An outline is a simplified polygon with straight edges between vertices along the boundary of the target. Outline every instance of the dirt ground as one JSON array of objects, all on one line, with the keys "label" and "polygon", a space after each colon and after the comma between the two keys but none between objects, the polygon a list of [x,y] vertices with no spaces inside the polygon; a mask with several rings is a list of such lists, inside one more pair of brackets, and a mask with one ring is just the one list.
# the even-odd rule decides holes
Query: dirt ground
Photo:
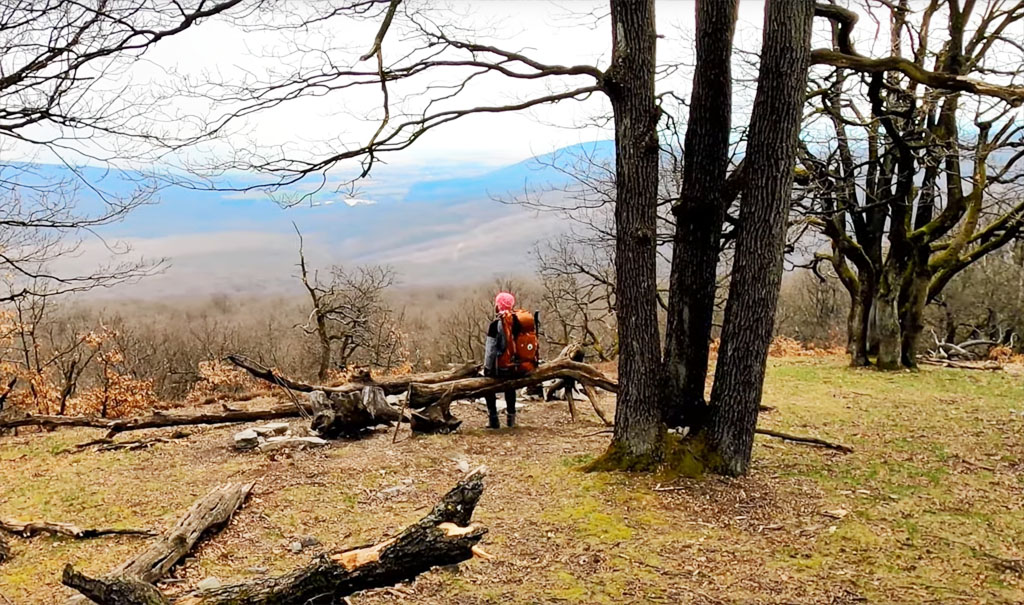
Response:
[{"label": "dirt ground", "polygon": [[[609,441],[588,405],[573,425],[564,403],[529,402],[520,409],[518,429],[487,430],[485,410],[475,404],[456,404],[452,411],[466,422],[458,434],[410,438],[404,430],[397,445],[383,430],[364,439],[291,454],[238,453],[229,446],[237,426],[194,428],[190,437],[139,451],[67,453],[67,448],[100,435],[88,429],[0,437],[0,517],[42,518],[93,526],[166,528],[196,498],[217,484],[246,478],[258,481],[253,496],[225,530],[203,544],[175,573],[166,590],[181,591],[210,576],[225,582],[283,572],[305,563],[313,553],[379,540],[417,519],[472,466],[489,468],[485,492],[474,519],[490,529],[481,546],[495,557],[431,572],[408,585],[355,595],[351,603],[801,603],[1024,603],[1024,579],[1008,560],[1024,558],[1024,387],[1019,376],[1008,373],[936,369],[888,374],[847,368],[840,357],[772,360],[764,403],[777,409],[762,415],[761,426],[838,441],[856,449],[852,455],[758,437],[752,475],[737,479],[582,473],[578,467],[600,453]],[[57,580],[66,561],[94,574],[101,574],[143,547],[143,537],[114,537],[80,541],[42,536],[29,539],[9,538],[13,557],[0,566],[0,603],[31,604],[58,603],[69,594]],[[320,543],[295,554],[289,545],[310,536]]]}]

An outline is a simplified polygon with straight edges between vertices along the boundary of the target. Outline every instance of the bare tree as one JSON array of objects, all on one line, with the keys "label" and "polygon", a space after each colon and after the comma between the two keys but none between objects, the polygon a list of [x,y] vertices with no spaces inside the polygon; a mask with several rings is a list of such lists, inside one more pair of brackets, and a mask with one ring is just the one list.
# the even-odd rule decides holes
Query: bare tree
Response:
[{"label": "bare tree", "polygon": [[1024,23],[1024,2],[932,2],[915,8],[906,0],[870,10],[888,29],[889,58],[871,59],[857,53],[851,39],[857,15],[834,6],[819,6],[819,13],[834,22],[833,49],[814,50],[815,61],[837,68],[815,74],[807,128],[812,140],[801,149],[801,164],[809,181],[808,195],[797,209],[829,239],[829,250],[818,254],[814,263],[829,263],[848,292],[851,305],[848,346],[853,365],[868,365],[870,353],[877,353],[878,368],[914,367],[926,303],[937,300],[950,280],[969,265],[1014,240],[1024,225],[1024,205],[1020,204],[1022,124],[1014,108],[1024,101],[1020,45],[1005,35]]},{"label": "bare tree", "polygon": [[[82,167],[82,159],[111,167],[116,160],[138,159],[143,152],[131,143],[174,145],[174,124],[159,125],[143,90],[117,81],[132,63],[156,43],[236,7],[242,0],[189,0],[185,1],[99,0],[92,2],[43,1],[7,3],[0,12],[0,146],[8,157],[20,157],[24,160],[0,162],[0,267],[5,275],[6,292],[0,293],[0,303],[27,296],[49,296],[120,283],[146,275],[160,266],[138,261],[116,262],[81,275],[53,269],[53,261],[77,253],[82,239],[98,227],[122,219],[128,212],[152,199],[157,187],[134,173],[123,173],[120,187],[106,187]],[[57,163],[58,171],[46,169],[40,162]],[[126,252],[124,245],[112,244],[111,251]],[[127,184],[129,193],[116,192]],[[83,207],[82,197],[90,201]]]},{"label": "bare tree", "polygon": [[385,299],[385,291],[394,284],[396,275],[390,267],[378,266],[362,266],[350,271],[340,266],[329,267],[329,279],[320,281],[318,272],[308,270],[300,232],[299,258],[300,278],[309,296],[310,310],[306,323],[300,326],[305,333],[316,337],[319,347],[318,379],[324,380],[332,367],[345,369],[354,355],[361,351],[393,358],[395,349],[390,346],[386,348],[382,340],[394,343],[396,333],[389,327],[394,315]]}]

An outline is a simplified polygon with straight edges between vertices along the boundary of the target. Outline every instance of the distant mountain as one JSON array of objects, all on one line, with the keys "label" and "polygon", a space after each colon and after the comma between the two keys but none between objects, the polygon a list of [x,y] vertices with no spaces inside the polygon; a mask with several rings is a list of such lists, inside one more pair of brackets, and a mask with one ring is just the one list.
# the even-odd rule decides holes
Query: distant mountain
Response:
[{"label": "distant mountain", "polygon": [[[164,274],[100,294],[104,295],[150,297],[207,294],[217,292],[244,293],[294,291],[298,241],[291,223],[303,231],[308,259],[317,267],[332,264],[392,264],[399,272],[403,283],[411,285],[468,283],[508,274],[534,272],[528,253],[535,243],[565,231],[565,221],[554,215],[532,213],[519,206],[499,203],[494,198],[508,199],[527,190],[555,189],[571,180],[565,172],[583,155],[606,162],[615,157],[611,140],[573,146],[499,168],[445,166],[446,178],[433,178],[439,172],[433,166],[383,167],[360,190],[354,203],[328,189],[319,193],[308,203],[284,209],[258,193],[199,191],[175,187],[160,191],[158,203],[140,208],[122,222],[99,229],[99,236],[127,241],[142,257],[168,257],[171,266]],[[103,262],[110,254],[102,241],[87,237],[80,255],[63,263],[66,270],[83,270]],[[99,182],[107,191],[126,192],[132,187],[131,177],[86,168],[85,178]],[[97,201],[83,194],[87,206]],[[55,175],[61,172],[57,167],[45,167]]]}]

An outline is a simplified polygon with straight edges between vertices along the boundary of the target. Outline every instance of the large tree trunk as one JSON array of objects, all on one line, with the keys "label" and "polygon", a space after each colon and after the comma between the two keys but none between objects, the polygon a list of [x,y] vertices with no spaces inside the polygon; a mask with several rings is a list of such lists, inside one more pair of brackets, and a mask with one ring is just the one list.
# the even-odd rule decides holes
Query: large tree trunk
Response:
[{"label": "large tree trunk", "polygon": [[890,257],[885,264],[873,305],[874,317],[874,330],[878,343],[876,367],[881,370],[895,370],[901,368],[901,329],[899,320],[898,303],[901,272],[894,259]]},{"label": "large tree trunk", "polygon": [[862,276],[860,289],[856,297],[851,297],[851,306],[849,328],[849,351],[851,358],[851,366],[858,367],[865,367],[870,365],[868,354],[869,330],[874,289],[868,281],[867,276]]},{"label": "large tree trunk", "polygon": [[[110,598],[98,600],[96,596],[81,590],[96,603],[115,605],[122,603],[160,603],[153,598],[160,595],[152,585],[167,575],[177,562],[187,555],[201,538],[223,527],[246,500],[255,484],[250,482],[228,484],[217,487],[195,503],[173,527],[150,544],[146,549],[113,570],[102,580],[91,580],[98,583],[114,582],[124,586],[112,592]],[[119,600],[113,597],[119,594],[118,590],[127,594],[145,596],[147,600]],[[80,596],[68,598],[67,605],[85,603],[86,599]]]},{"label": "large tree trunk", "polygon": [[616,312],[618,324],[620,391],[618,395],[614,436],[606,460],[619,468],[649,467],[661,460],[665,428],[660,405],[661,368],[657,306],[656,244],[657,240],[657,200],[659,173],[658,108],[655,101],[655,63],[656,37],[654,0],[610,0],[613,45],[611,66],[606,73],[605,89],[611,101],[615,123],[616,169],[615,227],[616,231]]},{"label": "large tree trunk", "polygon": [[664,367],[666,384],[664,388],[665,418],[670,426],[689,426],[696,428],[703,424],[706,406],[704,397],[711,337],[722,226],[726,210],[723,192],[729,157],[729,139],[731,124],[731,60],[732,40],[738,9],[738,0],[698,0],[696,7],[696,65],[685,142],[683,179],[679,203],[673,210],[676,218],[667,319]]},{"label": "large tree trunk", "polygon": [[916,260],[908,288],[907,297],[902,313],[901,326],[901,353],[900,358],[902,366],[909,368],[917,368],[917,349],[920,337],[924,329],[924,313],[927,302],[929,284],[931,279],[931,272],[927,265],[927,255],[921,255],[925,257],[923,267],[920,260]]},{"label": "large tree trunk", "polygon": [[171,599],[139,583],[117,577],[97,581],[78,573],[68,564],[61,581],[103,605],[250,605],[298,604],[323,605],[337,602],[358,591],[406,582],[437,566],[454,565],[477,555],[487,557],[476,545],[488,531],[470,520],[483,490],[483,472],[477,470],[447,493],[427,516],[406,528],[398,535],[376,544],[319,556],[306,566],[284,575],[210,589],[199,590]]},{"label": "large tree trunk", "polygon": [[766,5],[764,42],[746,156],[748,185],[743,196],[736,251],[712,396],[712,418],[706,441],[710,453],[709,460],[714,470],[731,475],[746,474],[750,459],[783,267],[784,245],[799,131],[810,55],[809,49],[814,0],[769,0]]}]

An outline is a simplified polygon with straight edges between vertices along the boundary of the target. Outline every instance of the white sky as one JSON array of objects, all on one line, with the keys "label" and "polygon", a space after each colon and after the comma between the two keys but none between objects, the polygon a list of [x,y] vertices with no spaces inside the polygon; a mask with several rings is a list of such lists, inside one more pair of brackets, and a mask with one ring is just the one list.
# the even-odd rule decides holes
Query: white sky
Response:
[{"label": "white sky", "polygon": [[[176,82],[177,78],[233,80],[240,78],[266,79],[276,72],[291,74],[299,63],[311,68],[328,58],[335,64],[354,64],[353,58],[369,49],[378,21],[346,22],[334,18],[324,30],[292,31],[248,31],[224,20],[210,21],[161,43],[123,76],[140,88]],[[606,116],[609,110],[601,94],[586,102],[566,102],[519,113],[470,117],[447,125],[421,138],[411,148],[385,158],[391,164],[455,163],[506,164],[572,144],[613,137],[612,130],[587,124],[592,116]],[[607,18],[596,23],[593,14],[604,15],[608,2],[479,1],[420,2],[418,6],[427,7],[432,16],[476,31],[472,39],[519,52],[548,63],[607,66],[610,44]],[[364,144],[376,126],[381,97],[378,87],[368,87],[285,104],[235,124],[228,139],[190,151],[189,159],[223,157],[232,149],[285,148],[293,155],[310,155],[339,143]],[[694,3],[689,0],[658,2],[659,62],[691,63]],[[527,98],[545,89],[563,89],[564,84],[524,82],[491,75],[461,94],[457,105],[500,104]],[[754,51],[760,43],[761,1],[742,0],[737,45]],[[164,123],[186,125],[182,115],[205,112],[203,103],[178,98],[165,108]],[[385,62],[397,59],[411,47],[403,38],[408,33],[399,17],[389,34],[385,47]],[[407,94],[427,84],[437,84],[462,73],[419,79],[404,90],[401,84],[392,85],[393,112],[400,109]],[[689,69],[684,68],[660,84],[661,90],[675,90],[688,97]],[[290,0],[275,5],[280,10],[303,6],[301,2]],[[571,81],[578,86],[593,83],[588,76]],[[357,64],[358,68],[373,69],[374,61]],[[417,101],[413,98],[404,105],[415,110]],[[297,52],[303,46],[318,52]]]}]

